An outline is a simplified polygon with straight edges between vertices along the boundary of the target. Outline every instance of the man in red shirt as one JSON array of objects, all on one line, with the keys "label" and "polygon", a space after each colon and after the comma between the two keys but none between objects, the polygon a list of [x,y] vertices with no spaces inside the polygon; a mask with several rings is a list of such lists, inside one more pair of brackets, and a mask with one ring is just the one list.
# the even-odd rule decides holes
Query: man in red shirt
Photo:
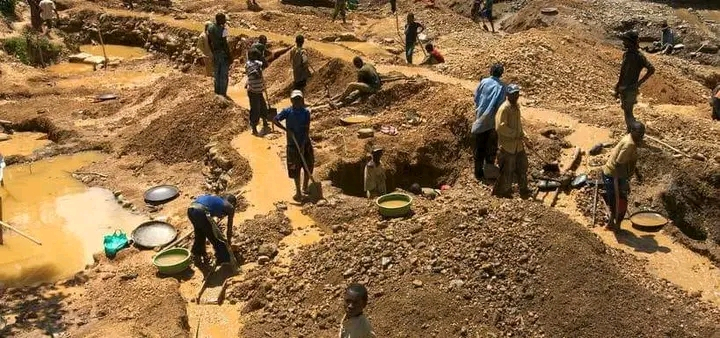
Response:
[{"label": "man in red shirt", "polygon": [[428,53],[428,54],[421,64],[422,65],[431,65],[435,64],[444,63],[445,62],[444,58],[437,48],[433,48],[435,47],[431,44],[429,43],[425,45],[425,48]]}]

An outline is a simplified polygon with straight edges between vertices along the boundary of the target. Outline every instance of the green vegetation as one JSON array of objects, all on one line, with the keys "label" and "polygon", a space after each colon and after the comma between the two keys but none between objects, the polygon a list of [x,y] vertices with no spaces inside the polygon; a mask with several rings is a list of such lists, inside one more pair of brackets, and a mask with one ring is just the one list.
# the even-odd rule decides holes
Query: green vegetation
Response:
[{"label": "green vegetation", "polygon": [[4,18],[15,19],[16,17],[15,8],[17,1],[18,0],[0,0],[0,13]]},{"label": "green vegetation", "polygon": [[62,46],[53,43],[45,37],[27,33],[21,36],[13,37],[7,39],[2,42],[2,48],[10,55],[14,56],[23,63],[34,66],[42,65],[46,65],[55,60],[59,57],[62,51]]}]

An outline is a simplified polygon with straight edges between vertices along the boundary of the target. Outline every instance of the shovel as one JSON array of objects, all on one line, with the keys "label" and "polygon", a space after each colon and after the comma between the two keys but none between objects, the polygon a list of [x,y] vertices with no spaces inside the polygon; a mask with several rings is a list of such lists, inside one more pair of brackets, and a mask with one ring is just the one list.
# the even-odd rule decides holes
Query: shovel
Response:
[{"label": "shovel", "polygon": [[304,153],[299,146],[299,144],[291,130],[287,130],[291,137],[297,149],[303,165],[306,175],[310,175],[310,179],[311,183],[308,188],[308,194],[313,201],[317,201],[323,199],[322,191],[322,187],[320,183],[316,181],[310,171],[304,156]]}]

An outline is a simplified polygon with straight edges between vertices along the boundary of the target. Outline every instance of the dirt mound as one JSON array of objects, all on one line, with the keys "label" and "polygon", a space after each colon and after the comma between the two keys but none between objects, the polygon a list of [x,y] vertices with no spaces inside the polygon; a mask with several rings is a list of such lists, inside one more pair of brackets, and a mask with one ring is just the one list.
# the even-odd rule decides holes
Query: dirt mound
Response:
[{"label": "dirt mound", "polygon": [[[363,102],[341,109],[316,114],[313,121],[312,138],[317,141],[323,140],[331,146],[316,150],[316,163],[320,164],[317,176],[327,177],[347,194],[363,196],[362,176],[371,148],[378,146],[384,148],[383,162],[386,168],[388,188],[402,187],[407,188],[413,183],[436,187],[441,184],[452,184],[468,162],[459,162],[469,154],[469,129],[472,104],[467,101],[465,91],[449,85],[433,83],[421,79],[386,84],[381,91],[371,96]],[[347,126],[340,121],[341,117],[355,114],[370,115],[370,120],[365,123]],[[359,138],[357,134],[360,128],[375,128],[375,137],[367,139]],[[398,135],[386,135],[381,132],[382,126],[397,128]]]},{"label": "dirt mound", "polygon": [[[371,303],[366,311],[378,337],[472,336],[490,330],[513,336],[566,336],[601,337],[612,336],[657,337],[665,334],[710,336],[716,328],[708,308],[675,289],[646,276],[641,266],[606,248],[599,240],[558,213],[531,202],[501,201],[487,197],[487,192],[476,186],[467,189],[453,190],[434,202],[418,198],[414,206],[415,214],[405,219],[383,220],[374,213],[365,213],[371,208],[365,199],[347,198],[340,202],[310,208],[308,212],[319,220],[339,219],[323,225],[329,228],[339,224],[343,230],[325,238],[301,252],[287,274],[273,275],[271,267],[263,268],[249,279],[238,285],[240,300],[254,300],[243,335],[247,337],[263,337],[264,332],[276,332],[280,335],[296,335],[329,337],[335,334],[342,314],[341,301],[343,288],[352,281],[368,285]],[[672,304],[653,292],[673,296]],[[351,220],[341,216],[354,211],[357,216]],[[692,313],[692,319],[674,313]],[[623,268],[615,265],[619,259]]]},{"label": "dirt mound", "polygon": [[233,234],[233,251],[239,256],[240,262],[249,263],[257,261],[258,257],[264,255],[272,259],[278,250],[278,245],[281,239],[292,232],[289,219],[280,211],[275,211],[266,216],[259,217],[243,222]]},{"label": "dirt mound", "polygon": [[167,164],[186,161],[193,161],[202,159],[205,154],[204,146],[220,133],[228,131],[239,132],[242,125],[242,116],[238,108],[233,105],[228,105],[218,100],[211,94],[207,92],[203,92],[180,102],[166,114],[154,120],[140,132],[131,138],[125,150],[151,155],[158,160]]},{"label": "dirt mound", "polygon": [[[308,49],[309,55],[309,62],[315,70],[308,82],[305,89],[306,97],[306,102],[324,99],[329,91],[331,96],[337,95],[343,91],[348,83],[355,81],[357,77],[357,69],[350,63],[337,58],[328,59],[317,51],[312,49]],[[264,74],[268,80],[269,89],[272,93],[272,100],[277,101],[283,100],[288,98],[293,86],[292,64],[289,52],[284,54],[273,62]]]}]

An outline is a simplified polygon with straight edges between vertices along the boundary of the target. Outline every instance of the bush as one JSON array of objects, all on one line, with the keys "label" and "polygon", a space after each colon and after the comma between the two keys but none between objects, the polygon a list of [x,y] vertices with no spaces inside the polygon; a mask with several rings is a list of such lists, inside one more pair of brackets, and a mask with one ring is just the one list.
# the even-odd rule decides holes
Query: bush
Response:
[{"label": "bush", "polygon": [[18,0],[0,0],[0,13],[4,17],[14,19],[16,18],[15,8],[17,1]]},{"label": "bush", "polygon": [[21,36],[9,38],[3,41],[3,49],[10,55],[12,55],[25,64],[36,66],[44,63],[46,65],[53,61],[57,60],[62,51],[62,46],[54,44],[45,37],[28,34]]}]

